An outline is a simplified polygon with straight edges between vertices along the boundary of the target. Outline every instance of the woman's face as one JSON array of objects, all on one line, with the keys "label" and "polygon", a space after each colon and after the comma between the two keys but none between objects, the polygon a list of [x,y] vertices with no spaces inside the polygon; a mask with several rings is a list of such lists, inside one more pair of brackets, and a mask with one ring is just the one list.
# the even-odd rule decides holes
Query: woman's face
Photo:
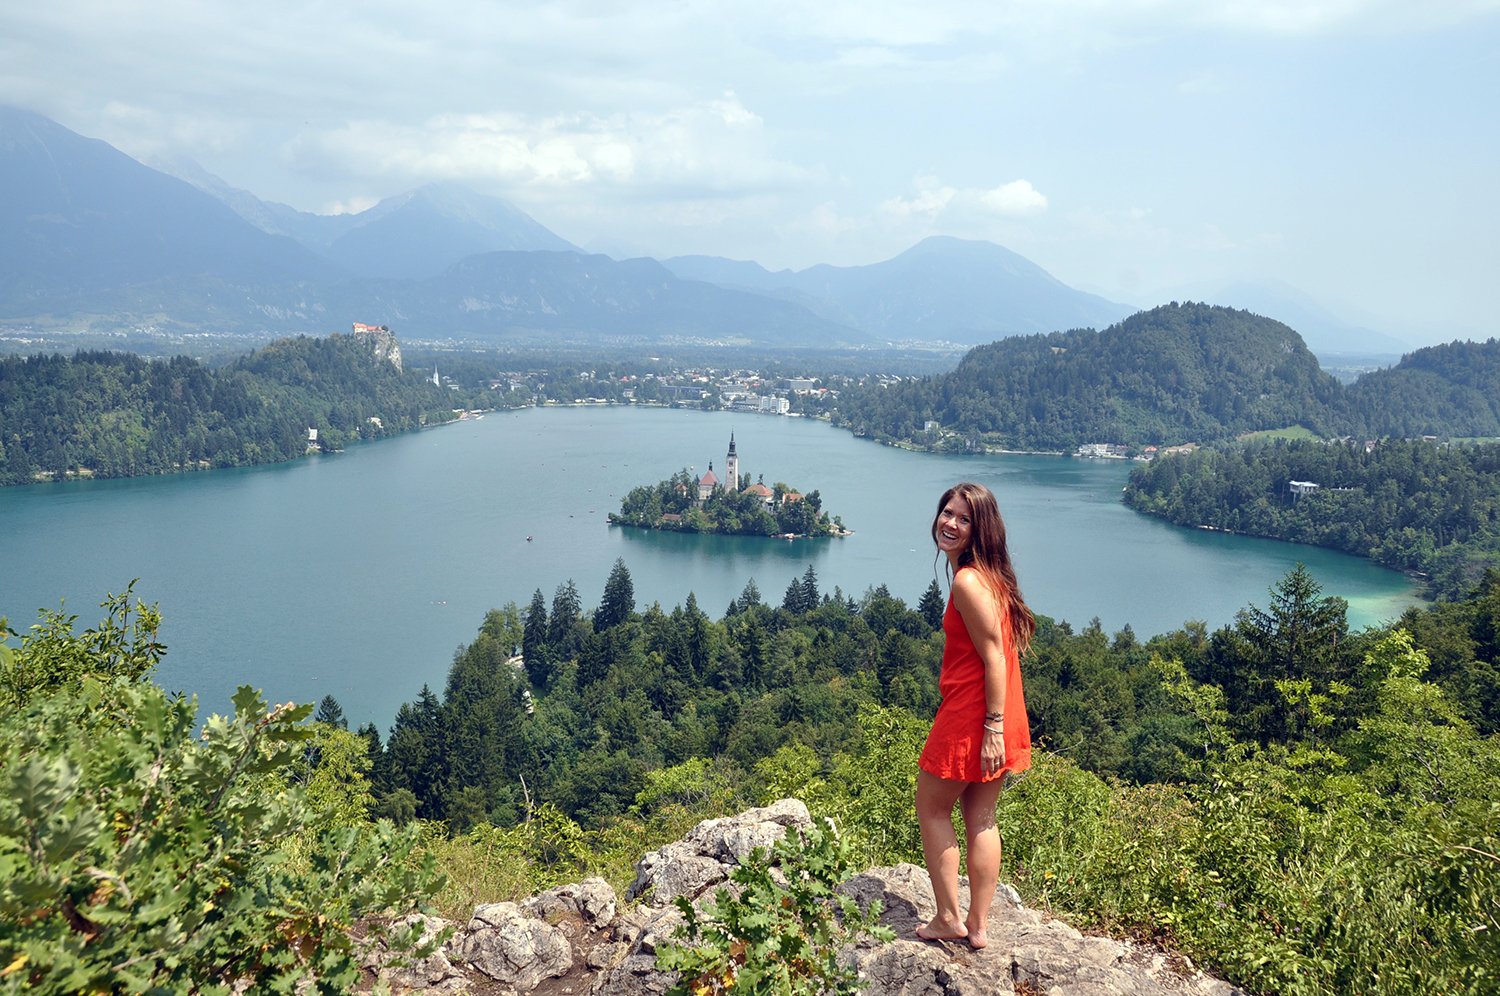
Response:
[{"label": "woman's face", "polygon": [[937,527],[937,544],[940,551],[952,558],[956,558],[967,549],[971,541],[971,511],[969,503],[959,495],[953,495],[939,513]]}]

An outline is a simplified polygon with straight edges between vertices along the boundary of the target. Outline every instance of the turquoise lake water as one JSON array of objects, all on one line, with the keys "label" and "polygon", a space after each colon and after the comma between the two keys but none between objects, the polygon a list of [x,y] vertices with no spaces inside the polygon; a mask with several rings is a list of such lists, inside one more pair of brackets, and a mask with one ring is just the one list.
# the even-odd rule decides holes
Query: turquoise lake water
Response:
[{"label": "turquoise lake water", "polygon": [[[1135,513],[1119,502],[1129,463],[1022,456],[943,456],[886,448],[807,419],[596,406],[507,412],[287,465],[158,478],[72,483],[0,490],[0,612],[19,630],[61,600],[83,627],[98,621],[97,602],[139,576],[137,592],[164,612],[162,684],[197,693],[205,711],[224,711],[237,684],[256,684],[273,700],[339,698],[352,724],[373,720],[383,729],[425,683],[440,691],[455,650],[474,636],[486,611],[511,601],[524,606],[538,587],[547,599],[570,577],[591,611],[616,557],[629,565],[639,609],[656,600],[669,610],[692,593],[715,619],[753,576],[766,601],[779,604],[789,581],[813,565],[823,590],[859,594],[880,583],[913,605],[938,568],[927,531],[940,491],[961,478],[985,482],[1000,498],[1023,591],[1035,610],[1081,627],[1097,616],[1111,633],[1129,623],[1141,638],[1198,619],[1218,628],[1248,604],[1267,605],[1267,590],[1298,561],[1306,563],[1327,592],[1347,598],[1354,627],[1390,620],[1416,599],[1408,579],[1362,560],[1320,549],[1179,528]],[[655,533],[608,526],[605,519],[632,486],[657,482],[683,467],[720,472],[732,430],[744,472],[822,493],[824,507],[856,531],[850,538],[790,541]]]}]

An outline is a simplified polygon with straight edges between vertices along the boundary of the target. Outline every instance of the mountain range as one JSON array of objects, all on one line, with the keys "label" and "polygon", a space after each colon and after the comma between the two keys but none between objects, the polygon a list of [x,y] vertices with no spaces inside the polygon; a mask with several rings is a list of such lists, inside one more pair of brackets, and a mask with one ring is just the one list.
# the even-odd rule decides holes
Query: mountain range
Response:
[{"label": "mountain range", "polygon": [[389,325],[406,337],[498,342],[696,340],[785,347],[929,342],[975,345],[1018,334],[1110,325],[1136,309],[1069,287],[1017,253],[991,243],[934,236],[889,260],[869,265],[770,271],[756,263],[702,256],[620,260],[585,252],[507,202],[452,184],[433,184],[390,198],[359,214],[317,215],[259,199],[182,158],[150,166],[35,113],[0,106],[0,322],[77,330],[153,326],[263,335],[341,329],[355,321]]}]

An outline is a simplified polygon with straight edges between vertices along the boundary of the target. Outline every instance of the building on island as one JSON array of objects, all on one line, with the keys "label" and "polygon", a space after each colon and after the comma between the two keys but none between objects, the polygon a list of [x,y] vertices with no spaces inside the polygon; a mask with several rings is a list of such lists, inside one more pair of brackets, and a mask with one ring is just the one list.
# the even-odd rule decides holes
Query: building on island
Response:
[{"label": "building on island", "polygon": [[705,474],[698,478],[698,499],[699,503],[705,502],[720,483],[714,473],[711,461]]},{"label": "building on island", "polygon": [[735,439],[732,431],[725,463],[725,477],[722,481],[715,475],[712,462],[710,462],[707,472],[697,479],[698,503],[705,502],[716,488],[721,488],[731,493],[738,493],[741,472]]}]

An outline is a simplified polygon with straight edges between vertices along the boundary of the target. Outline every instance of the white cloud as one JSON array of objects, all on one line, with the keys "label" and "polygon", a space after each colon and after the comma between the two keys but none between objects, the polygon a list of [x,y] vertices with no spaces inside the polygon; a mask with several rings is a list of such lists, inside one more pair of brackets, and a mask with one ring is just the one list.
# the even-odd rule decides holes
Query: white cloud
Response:
[{"label": "white cloud", "polygon": [[979,201],[999,214],[1011,216],[1022,216],[1038,214],[1046,210],[1048,203],[1047,198],[1028,181],[1023,179],[1018,179],[979,194]]},{"label": "white cloud", "polygon": [[806,177],[801,168],[776,158],[769,150],[762,119],[730,92],[717,98],[666,111],[602,116],[586,113],[544,117],[505,112],[439,115],[413,126],[379,120],[354,121],[327,133],[304,135],[288,148],[289,159],[310,169],[326,163],[371,178],[387,178],[401,182],[438,178],[481,183],[491,187],[571,190],[605,187],[651,197],[670,187],[690,198],[695,191],[731,196],[785,187]]},{"label": "white cloud", "polygon": [[879,204],[880,213],[894,220],[901,221],[916,219],[931,223],[943,212],[959,193],[956,189],[930,176],[921,176],[914,181],[917,191],[912,197],[895,196]]},{"label": "white cloud", "polygon": [[887,199],[879,205],[879,212],[892,220],[920,220],[935,224],[946,214],[970,215],[975,213],[1013,217],[1031,216],[1044,212],[1048,204],[1047,198],[1026,179],[1016,179],[989,189],[959,189],[931,176],[920,176],[914,182],[916,192],[908,197],[898,196]]}]

